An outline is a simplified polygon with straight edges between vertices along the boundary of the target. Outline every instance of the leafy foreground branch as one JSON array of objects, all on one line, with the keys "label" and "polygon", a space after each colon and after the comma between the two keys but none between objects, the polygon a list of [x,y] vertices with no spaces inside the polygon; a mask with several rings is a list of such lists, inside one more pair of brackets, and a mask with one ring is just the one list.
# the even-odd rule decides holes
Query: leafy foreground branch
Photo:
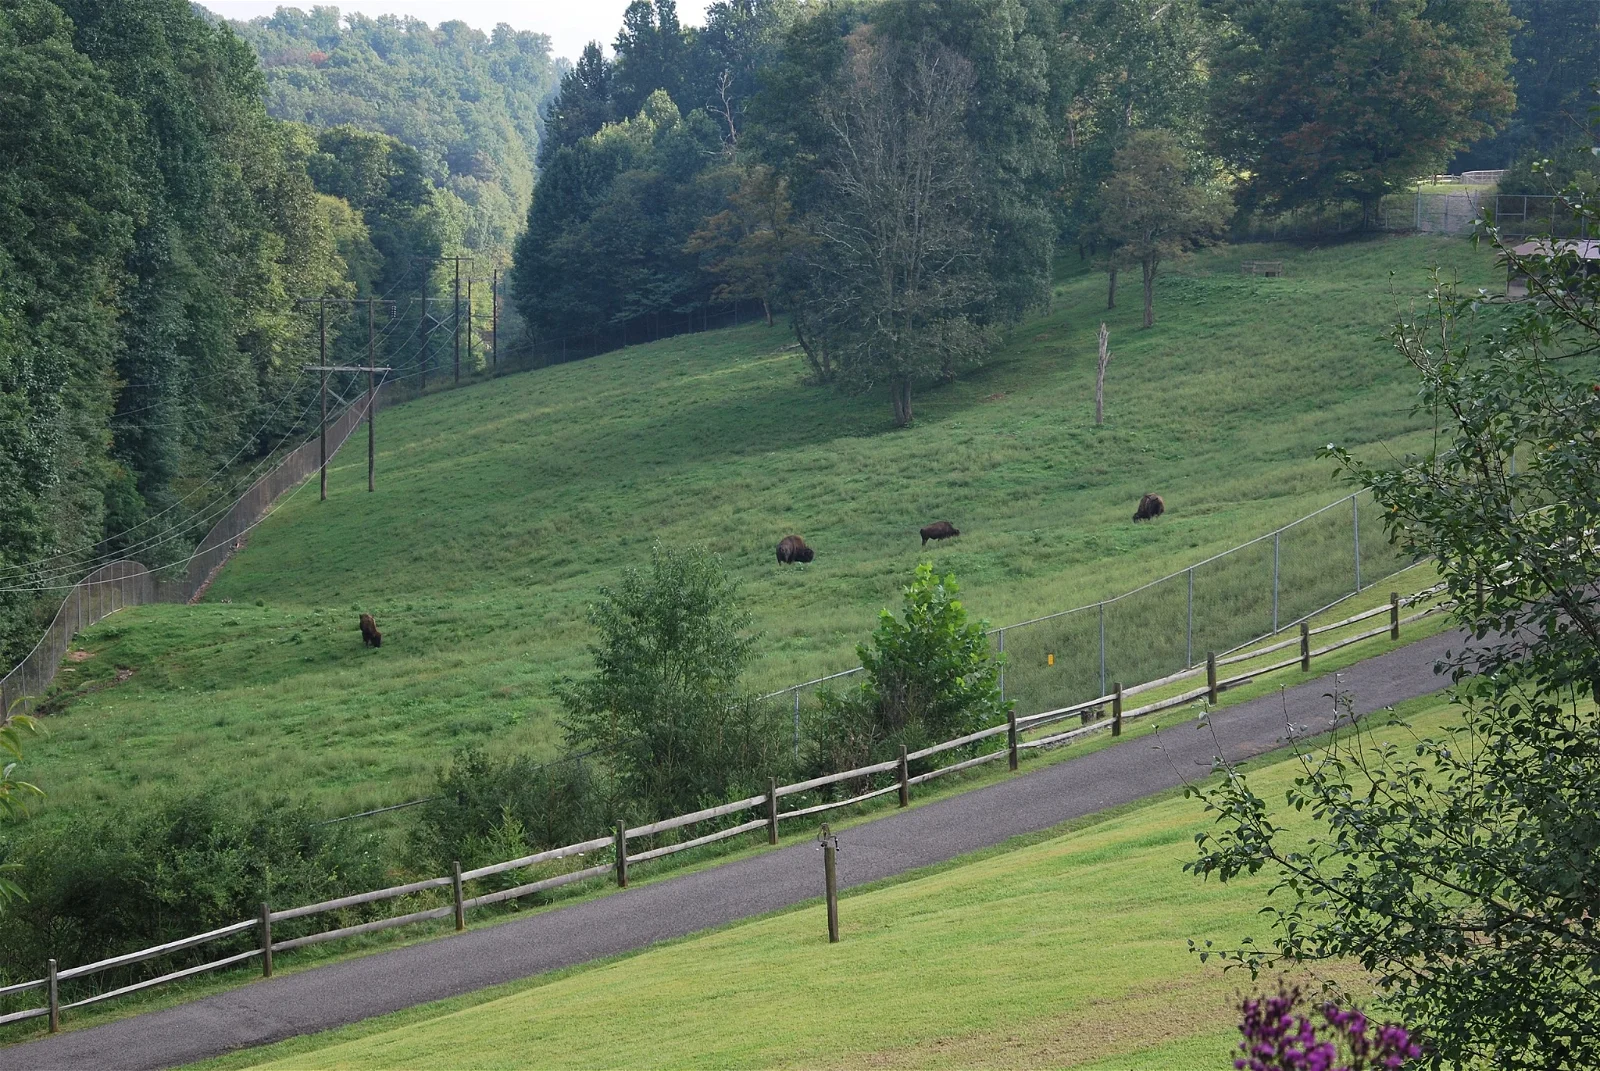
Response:
[{"label": "leafy foreground branch", "polygon": [[[1455,728],[1402,745],[1378,741],[1355,723],[1325,748],[1305,752],[1287,803],[1319,823],[1309,842],[1285,834],[1239,769],[1219,756],[1220,784],[1190,789],[1217,821],[1214,830],[1197,836],[1198,858],[1185,869],[1224,880],[1265,870],[1277,876],[1262,913],[1271,921],[1272,946],[1198,950],[1256,974],[1277,964],[1351,958],[1373,973],[1384,1005],[1426,1036],[1430,1066],[1588,1069],[1600,1061],[1600,931],[1600,734],[1593,698],[1600,690],[1600,593],[1595,541],[1600,524],[1600,277],[1586,271],[1573,245],[1550,241],[1531,255],[1517,254],[1490,224],[1484,231],[1510,272],[1529,279],[1529,300],[1509,305],[1438,282],[1425,315],[1396,327],[1393,344],[1421,379],[1418,409],[1435,417],[1438,434],[1431,452],[1375,469],[1332,446],[1328,452],[1353,479],[1374,491],[1390,534],[1405,550],[1438,558],[1461,625],[1473,637],[1447,658],[1462,719]],[[1567,193],[1577,214],[1593,221],[1595,203],[1575,188]]]}]

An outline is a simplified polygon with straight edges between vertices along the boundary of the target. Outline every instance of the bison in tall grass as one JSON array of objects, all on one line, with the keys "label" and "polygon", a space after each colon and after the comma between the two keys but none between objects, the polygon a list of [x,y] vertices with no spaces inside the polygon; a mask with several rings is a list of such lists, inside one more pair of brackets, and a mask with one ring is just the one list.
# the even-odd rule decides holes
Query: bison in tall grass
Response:
[{"label": "bison in tall grass", "polygon": [[1147,493],[1142,498],[1133,517],[1134,522],[1153,519],[1163,514],[1165,510],[1164,501],[1160,496],[1152,493]]},{"label": "bison in tall grass", "polygon": [[924,548],[930,540],[936,541],[954,537],[960,535],[960,531],[949,521],[939,521],[919,529]]},{"label": "bison in tall grass", "polygon": [[783,538],[777,546],[776,556],[778,564],[808,563],[814,560],[814,550],[806,545],[802,537],[791,535]]}]

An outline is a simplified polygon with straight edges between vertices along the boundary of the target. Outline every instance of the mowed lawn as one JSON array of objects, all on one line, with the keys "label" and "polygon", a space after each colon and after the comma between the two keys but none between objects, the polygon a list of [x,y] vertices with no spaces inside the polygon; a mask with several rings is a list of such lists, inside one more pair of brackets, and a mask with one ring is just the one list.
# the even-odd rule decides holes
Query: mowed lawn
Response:
[{"label": "mowed lawn", "polygon": [[[822,905],[815,903],[610,962],[410,1011],[202,1065],[214,1068],[261,1066],[277,1069],[698,1067],[975,1068],[1221,1069],[1230,1066],[1239,996],[1253,988],[1248,976],[1201,964],[1186,948],[1190,938],[1230,945],[1244,935],[1266,936],[1258,913],[1270,875],[1223,885],[1181,873],[1208,821],[1194,800],[1167,797],[1014,850],[994,852],[894,884],[846,895],[841,902],[842,943],[828,945]],[[1281,802],[1300,764],[1284,758],[1250,772],[1253,785],[1292,836],[1311,827]],[[1401,707],[1408,722],[1380,729],[1379,738],[1401,741],[1437,728],[1457,715],[1436,697]],[[1363,994],[1370,991],[1355,967],[1335,963],[1318,969]],[[838,863],[847,875],[851,854],[846,830]],[[1190,723],[1166,731],[1197,732]]]},{"label": "mowed lawn", "polygon": [[[985,369],[917,397],[915,426],[893,430],[885,400],[810,387],[788,332],[756,326],[675,339],[429,397],[379,415],[378,493],[368,494],[360,445],[336,458],[325,504],[311,487],[288,499],[221,575],[202,606],[127,610],[87,633],[27,771],[47,792],[41,822],[155,791],[200,790],[304,799],[332,816],[424,795],[434,770],[462,744],[551,756],[561,749],[552,685],[587,668],[585,607],[628,566],[647,563],[652,542],[704,543],[725,559],[763,635],[750,685],[771,688],[855,665],[853,650],[923,557],[957,573],[972,612],[998,625],[1116,594],[1302,515],[1347,492],[1315,450],[1334,441],[1374,456],[1424,443],[1410,375],[1380,336],[1425,291],[1433,264],[1476,284],[1494,285],[1490,256],[1459,240],[1403,237],[1311,249],[1244,245],[1203,255],[1160,281],[1156,328],[1139,331],[1136,293],[1106,313],[1103,277],[1065,262],[1052,313],[1018,330]],[[1105,427],[1092,425],[1095,336],[1102,317],[1113,331]],[[802,533],[818,553],[812,566],[777,568],[772,547],[786,533]],[[1241,278],[1238,260],[1268,255],[1288,261],[1287,279]],[[937,518],[954,521],[962,537],[923,550],[916,529]],[[1170,512],[1153,525],[1129,521],[1144,491],[1163,493]],[[381,651],[362,648],[355,618],[372,611],[385,635]]]}]

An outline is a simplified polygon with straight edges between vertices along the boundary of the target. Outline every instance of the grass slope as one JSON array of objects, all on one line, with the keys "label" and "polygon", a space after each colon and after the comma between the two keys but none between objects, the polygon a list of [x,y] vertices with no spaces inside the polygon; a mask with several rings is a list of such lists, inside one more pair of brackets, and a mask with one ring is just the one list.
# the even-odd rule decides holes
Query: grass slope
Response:
[{"label": "grass slope", "polygon": [[[41,819],[167,787],[302,796],[337,814],[414,797],[452,747],[471,742],[548,754],[558,750],[550,685],[586,667],[584,606],[627,565],[646,562],[651,541],[705,542],[725,558],[765,634],[752,683],[777,686],[854,664],[853,648],[925,554],[960,575],[970,609],[998,624],[1112,595],[1301,515],[1342,493],[1314,450],[1332,440],[1372,452],[1420,443],[1408,376],[1379,337],[1436,264],[1483,286],[1494,281],[1489,258],[1462,241],[1409,237],[1309,250],[1244,245],[1205,256],[1160,283],[1157,327],[1138,331],[1136,301],[1105,313],[1102,275],[1065,271],[1050,315],[1020,330],[983,371],[918,397],[916,426],[892,431],[881,398],[848,398],[806,386],[786,333],[757,327],[686,337],[432,397],[379,416],[379,492],[366,494],[361,452],[342,453],[331,471],[329,502],[304,491],[287,500],[218,579],[203,606],[128,610],[84,635],[85,661],[70,665],[48,737],[29,752],[28,773],[51,793]],[[1092,426],[1095,330],[1104,316],[1113,330],[1106,427]],[[802,532],[819,553],[814,566],[777,569],[771,547],[787,532]],[[1156,525],[1130,525],[1132,506],[1147,489],[1165,494],[1171,512]],[[1288,279],[1241,278],[1237,261],[1266,254],[1289,261]],[[961,539],[922,551],[915,529],[943,517],[963,528]],[[380,651],[360,647],[356,611],[375,612],[386,638]]]},{"label": "grass slope", "polygon": [[[1238,992],[1249,979],[1200,964],[1185,948],[1189,937],[1229,943],[1262,927],[1257,911],[1269,876],[1220,885],[1180,874],[1207,820],[1193,801],[1170,797],[1119,811],[1085,827],[1012,850],[993,851],[896,883],[847,895],[841,901],[842,944],[828,946],[820,905],[814,904],[607,963],[423,1008],[216,1061],[211,1067],[265,1066],[272,1068],[735,1067],[1025,1068],[1046,1067],[1201,1069],[1228,1066]],[[1381,729],[1380,737],[1402,741],[1454,717],[1449,707],[1432,697],[1402,707],[1411,724]],[[1262,798],[1279,801],[1300,767],[1290,759],[1263,765],[1250,775]],[[1286,830],[1309,829],[1309,819],[1280,807],[1274,817]],[[1335,965],[1333,974],[1361,989],[1354,969]],[[849,867],[849,833],[845,833],[839,865]]]}]

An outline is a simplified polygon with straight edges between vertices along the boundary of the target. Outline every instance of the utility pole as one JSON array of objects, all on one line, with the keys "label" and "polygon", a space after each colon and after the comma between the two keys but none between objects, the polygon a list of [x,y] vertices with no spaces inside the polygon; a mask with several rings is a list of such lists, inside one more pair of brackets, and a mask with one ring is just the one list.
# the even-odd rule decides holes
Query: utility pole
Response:
[{"label": "utility pole", "polygon": [[476,369],[473,360],[473,322],[472,279],[469,275],[467,282],[467,330],[466,334],[467,344],[467,358],[469,370]]},{"label": "utility pole", "polygon": [[497,371],[498,361],[498,268],[494,268],[492,273],[491,288],[492,343],[492,368]]},{"label": "utility pole", "polygon": [[327,387],[326,320],[326,297],[319,299],[319,364],[322,368],[320,382],[319,458],[320,501],[325,501],[327,497],[327,476],[326,471],[327,451],[326,447]]},{"label": "utility pole", "polygon": [[[459,384],[461,369],[461,266],[463,261],[470,264],[474,258],[458,256],[440,258],[454,263],[454,310],[452,327],[454,363],[454,381]],[[470,278],[468,282],[470,292]]]},{"label": "utility pole", "polygon": [[428,318],[428,278],[425,270],[421,288],[421,313],[419,323],[419,330],[421,337],[419,342],[418,359],[420,379],[420,390],[425,392],[427,381],[427,346],[431,331],[423,330]]},{"label": "utility pole", "polygon": [[[375,366],[376,333],[375,328],[375,308],[380,303],[392,308],[396,303],[370,297],[363,299],[330,298],[324,295],[316,298],[298,299],[296,304],[317,303],[319,316],[319,364],[303,366],[303,371],[319,373],[319,501],[327,500],[327,417],[328,373],[333,372],[356,373],[366,372],[368,377],[367,410],[369,458],[368,474],[369,492],[375,489],[375,428],[374,421],[376,385],[375,376],[378,372],[388,373],[393,369]],[[331,366],[327,360],[326,311],[329,303],[348,306],[367,305],[369,325],[368,366]]]},{"label": "utility pole", "polygon": [[368,297],[369,326],[368,379],[367,404],[368,444],[368,489],[370,494],[375,491],[375,314],[375,299]]}]

